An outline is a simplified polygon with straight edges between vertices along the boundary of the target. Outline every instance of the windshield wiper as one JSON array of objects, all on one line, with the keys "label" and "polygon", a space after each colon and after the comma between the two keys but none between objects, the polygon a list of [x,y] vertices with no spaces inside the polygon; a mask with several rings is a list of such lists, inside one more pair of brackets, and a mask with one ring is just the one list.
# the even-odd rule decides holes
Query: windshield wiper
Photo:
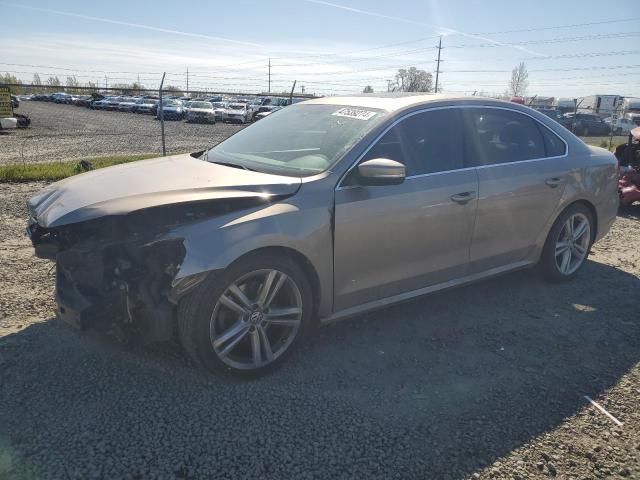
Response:
[{"label": "windshield wiper", "polygon": [[210,163],[213,163],[230,167],[234,168],[243,169],[249,171],[257,171],[257,170],[250,168],[246,166],[234,163],[229,162],[217,161],[213,161]]}]

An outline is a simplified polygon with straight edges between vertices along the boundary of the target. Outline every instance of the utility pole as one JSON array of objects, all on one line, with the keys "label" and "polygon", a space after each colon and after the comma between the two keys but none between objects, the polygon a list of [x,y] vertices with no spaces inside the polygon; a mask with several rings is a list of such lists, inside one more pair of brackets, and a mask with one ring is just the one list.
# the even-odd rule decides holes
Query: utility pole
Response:
[{"label": "utility pole", "polygon": [[298,80],[294,80],[292,88],[290,93],[289,100],[289,105],[293,104],[292,103],[292,98],[295,88],[297,81]]},{"label": "utility pole", "polygon": [[438,93],[439,78],[440,68],[441,57],[442,43],[442,36],[440,36],[439,40],[439,44],[437,48],[438,49],[437,66],[436,72],[435,89],[435,93]]},{"label": "utility pole", "polygon": [[108,82],[106,74],[105,76],[105,89],[109,88],[108,87]]},{"label": "utility pole", "polygon": [[268,91],[270,94],[271,90],[271,60],[269,56],[268,71]]},{"label": "utility pole", "polygon": [[187,66],[186,73],[186,93],[188,97],[189,95],[189,70]]}]

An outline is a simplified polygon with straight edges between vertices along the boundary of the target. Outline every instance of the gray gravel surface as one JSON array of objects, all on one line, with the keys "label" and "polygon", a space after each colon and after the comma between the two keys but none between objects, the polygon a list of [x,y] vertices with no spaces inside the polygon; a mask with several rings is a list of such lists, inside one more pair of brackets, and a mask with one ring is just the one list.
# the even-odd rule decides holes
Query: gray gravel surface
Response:
[{"label": "gray gravel surface", "polygon": [[[5,131],[0,134],[0,163],[56,161],[99,156],[162,152],[160,130],[160,124],[153,116],[113,111],[99,111],[75,106],[45,102],[23,101],[17,112],[29,115],[32,121],[31,128]],[[192,124],[181,121],[165,121],[166,151],[176,153],[197,151],[216,144],[242,128],[238,125],[226,124],[219,122],[214,125],[202,124]]]},{"label": "gray gravel surface", "polygon": [[[640,320],[638,313],[640,230],[639,208],[623,211],[610,234],[594,248],[593,256],[574,283],[547,285],[529,270],[477,284],[433,295],[324,328],[279,371],[252,383],[224,380],[191,368],[175,344],[130,350],[109,339],[79,332],[51,318],[53,278],[49,273],[51,263],[35,259],[22,232],[25,214],[23,200],[41,184],[0,186],[0,479],[87,479],[138,478],[177,479],[242,478],[293,479],[316,478],[407,479],[640,478]],[[584,400],[587,394],[624,423],[620,427]]]}]

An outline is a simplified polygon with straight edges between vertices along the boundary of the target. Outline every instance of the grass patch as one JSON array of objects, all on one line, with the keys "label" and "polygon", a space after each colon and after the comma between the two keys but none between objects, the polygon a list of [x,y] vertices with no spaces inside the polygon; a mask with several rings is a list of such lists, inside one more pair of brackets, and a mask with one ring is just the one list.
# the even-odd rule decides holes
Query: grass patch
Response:
[{"label": "grass patch", "polygon": [[70,161],[43,163],[32,163],[0,165],[0,183],[13,183],[35,181],[55,181],[63,179],[79,173],[83,173],[84,169],[80,165],[81,160],[88,161],[93,167],[93,169],[97,169],[130,162],[157,157],[159,154],[140,154],[138,155],[110,156],[106,157],[96,157]]}]

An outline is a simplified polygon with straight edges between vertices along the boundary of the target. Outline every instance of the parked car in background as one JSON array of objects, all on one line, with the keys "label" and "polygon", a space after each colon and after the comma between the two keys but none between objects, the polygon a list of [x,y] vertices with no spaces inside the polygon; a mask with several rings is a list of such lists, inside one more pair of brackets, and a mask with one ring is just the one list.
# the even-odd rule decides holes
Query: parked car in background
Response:
[{"label": "parked car in background", "polygon": [[217,121],[223,121],[226,111],[228,104],[227,102],[220,101],[216,101],[214,102],[210,102],[213,106],[215,113],[216,122]]},{"label": "parked car in background", "polygon": [[[174,99],[163,100],[162,107],[162,115],[165,120],[184,120],[186,112],[183,104],[181,101]],[[160,119],[161,111],[158,105],[156,108],[157,113],[156,114],[157,118]]]},{"label": "parked car in background", "polygon": [[71,103],[72,97],[73,96],[67,93],[62,92],[60,93],[55,93],[51,95],[52,100],[54,103],[67,104]]},{"label": "parked car in background", "polygon": [[117,110],[121,101],[123,97],[109,97],[105,99],[107,101],[105,101],[103,109],[106,110]]},{"label": "parked car in background", "polygon": [[613,119],[612,116],[604,119],[605,123],[609,125],[615,135],[627,135],[630,131],[638,126],[631,120],[627,118],[621,118]]},{"label": "parked car in background", "polygon": [[94,98],[90,95],[83,95],[79,96],[76,96],[72,101],[73,105],[82,107],[83,105],[85,108],[88,104]]},{"label": "parked car in background", "polygon": [[598,135],[610,135],[611,127],[599,116],[591,114],[577,113],[578,114],[568,113],[563,116],[560,123],[568,129],[572,131],[577,135],[583,136]]},{"label": "parked car in background", "polygon": [[104,98],[96,100],[90,104],[90,108],[98,110],[103,110],[107,109],[107,105],[114,101],[114,97],[109,96],[105,96]]},{"label": "parked car in background", "polygon": [[19,106],[20,101],[17,96],[13,95],[10,95],[12,107],[14,108],[18,108]]},{"label": "parked car in background", "polygon": [[186,118],[187,122],[202,122],[215,124],[216,121],[215,110],[211,102],[197,101],[191,101],[186,108]]},{"label": "parked car in background", "polygon": [[562,114],[555,108],[551,108],[539,107],[535,109],[550,118],[560,123],[562,119]]},{"label": "parked car in background", "polygon": [[117,109],[120,111],[132,111],[132,108],[135,106],[138,99],[130,97],[121,97]]},{"label": "parked car in background", "polygon": [[264,118],[279,110],[283,109],[285,107],[277,106],[273,106],[266,110],[260,111],[254,114],[254,121],[256,121]]},{"label": "parked car in background", "polygon": [[166,341],[177,332],[187,354],[198,364],[218,373],[257,377],[282,363],[312,330],[316,320],[327,323],[446,288],[537,265],[554,282],[572,280],[586,262],[592,244],[607,234],[618,213],[618,161],[608,150],[588,146],[546,116],[521,105],[489,99],[418,95],[406,97],[326,97],[290,106],[241,131],[202,154],[185,154],[126,164],[79,175],[48,186],[29,201],[28,233],[38,256],[55,260],[57,316],[78,328],[115,330],[151,341]]},{"label": "parked car in background", "polygon": [[151,113],[155,106],[156,108],[159,101],[154,99],[148,98],[142,98],[137,100],[135,104],[132,108],[131,111],[135,113],[139,113],[143,114],[147,113]]},{"label": "parked car in background", "polygon": [[224,115],[223,119],[228,122],[235,123],[239,123],[243,124],[248,122],[252,120],[252,113],[249,108],[248,104],[244,103],[230,103],[226,109]]}]

